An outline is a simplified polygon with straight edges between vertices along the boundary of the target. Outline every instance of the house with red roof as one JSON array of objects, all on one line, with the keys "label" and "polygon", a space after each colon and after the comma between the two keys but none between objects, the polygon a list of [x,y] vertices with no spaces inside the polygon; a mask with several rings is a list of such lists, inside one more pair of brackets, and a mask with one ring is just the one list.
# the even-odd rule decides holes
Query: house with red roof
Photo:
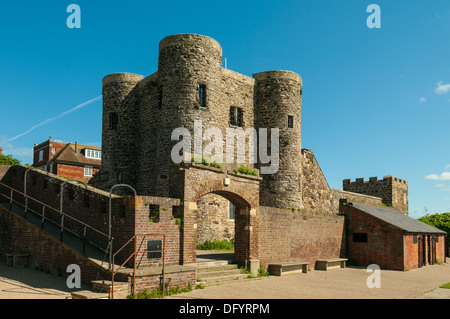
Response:
[{"label": "house with red roof", "polygon": [[47,141],[34,145],[33,160],[33,166],[68,179],[79,180],[87,183],[91,182],[92,177],[100,170],[101,162],[101,148],[93,146],[79,144],[77,143],[70,143],[54,140],[50,137]]}]

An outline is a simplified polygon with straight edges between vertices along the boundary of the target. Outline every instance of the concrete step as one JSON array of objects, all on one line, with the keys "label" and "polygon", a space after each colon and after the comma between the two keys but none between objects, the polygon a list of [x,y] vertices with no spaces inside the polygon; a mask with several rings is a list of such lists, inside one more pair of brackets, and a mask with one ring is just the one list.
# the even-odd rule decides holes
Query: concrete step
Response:
[{"label": "concrete step", "polygon": [[[110,299],[111,290],[112,286],[112,282],[107,280],[99,280],[95,281],[92,281],[92,290],[86,290],[74,292],[71,293],[73,299]],[[129,287],[128,282],[122,282],[114,281],[114,299],[125,299],[129,293],[128,291]]]},{"label": "concrete step", "polygon": [[229,261],[227,260],[216,260],[212,261],[200,261],[195,264],[198,270],[201,269],[212,269],[217,267],[229,265]]},{"label": "concrete step", "polygon": [[87,290],[83,290],[83,291],[72,292],[71,295],[72,299],[109,299],[109,293],[103,292],[96,292]]},{"label": "concrete step", "polygon": [[203,279],[214,277],[226,276],[231,275],[242,274],[242,271],[236,267],[232,269],[222,269],[205,271],[197,272],[197,277]]}]

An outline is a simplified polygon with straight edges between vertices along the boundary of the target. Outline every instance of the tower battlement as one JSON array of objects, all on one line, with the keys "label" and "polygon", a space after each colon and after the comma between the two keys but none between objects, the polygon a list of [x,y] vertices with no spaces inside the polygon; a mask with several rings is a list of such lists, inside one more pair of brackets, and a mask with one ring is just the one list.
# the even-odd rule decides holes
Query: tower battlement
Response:
[{"label": "tower battlement", "polygon": [[370,177],[368,181],[363,178],[357,178],[352,183],[351,179],[347,179],[343,180],[343,190],[373,196],[380,197],[385,205],[394,207],[398,209],[407,216],[408,214],[408,181],[392,176],[384,176],[381,180],[376,177]]}]

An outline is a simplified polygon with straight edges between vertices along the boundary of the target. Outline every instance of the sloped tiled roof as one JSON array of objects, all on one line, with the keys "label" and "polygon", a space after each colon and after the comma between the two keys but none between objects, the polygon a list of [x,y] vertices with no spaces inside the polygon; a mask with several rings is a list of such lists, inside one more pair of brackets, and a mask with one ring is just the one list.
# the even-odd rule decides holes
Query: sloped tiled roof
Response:
[{"label": "sloped tiled roof", "polygon": [[446,232],[436,228],[410,217],[403,214],[399,211],[393,208],[382,206],[370,206],[357,203],[353,203],[352,206],[374,217],[382,220],[392,225],[411,233],[423,233],[446,234]]},{"label": "sloped tiled roof", "polygon": [[101,150],[101,148],[92,146],[83,145],[72,143],[68,143],[50,159],[50,162],[68,163],[75,164],[84,165],[101,166],[101,159],[88,158],[83,155],[82,151],[86,149],[97,150]]}]

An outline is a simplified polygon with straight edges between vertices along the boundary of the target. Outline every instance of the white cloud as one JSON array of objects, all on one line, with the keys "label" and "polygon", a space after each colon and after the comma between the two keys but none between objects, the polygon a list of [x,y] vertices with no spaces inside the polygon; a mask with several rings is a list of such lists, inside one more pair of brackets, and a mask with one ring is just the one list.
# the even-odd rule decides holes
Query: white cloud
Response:
[{"label": "white cloud", "polygon": [[450,172],[443,172],[443,173],[439,175],[435,174],[433,174],[425,176],[426,179],[431,180],[450,180]]},{"label": "white cloud", "polygon": [[450,84],[443,84],[443,83],[441,80],[438,84],[437,82],[437,87],[435,88],[435,92],[438,94],[445,94],[449,92],[450,90]]},{"label": "white cloud", "polygon": [[440,188],[447,186],[444,184],[438,184],[436,185],[435,186],[435,187]]},{"label": "white cloud", "polygon": [[419,99],[419,102],[423,103],[427,101],[426,98],[423,97]]}]

